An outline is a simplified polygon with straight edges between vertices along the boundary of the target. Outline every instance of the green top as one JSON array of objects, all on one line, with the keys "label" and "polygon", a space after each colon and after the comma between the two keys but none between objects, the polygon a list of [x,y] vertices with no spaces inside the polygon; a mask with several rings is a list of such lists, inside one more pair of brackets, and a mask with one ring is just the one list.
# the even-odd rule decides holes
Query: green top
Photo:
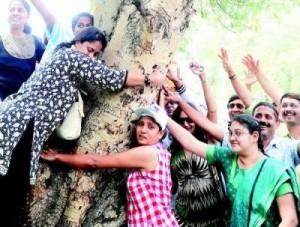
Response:
[{"label": "green top", "polygon": [[[295,175],[292,168],[287,167],[283,163],[271,158],[268,158],[260,173],[254,190],[252,202],[252,208],[250,220],[250,226],[261,226],[263,223],[267,226],[276,226],[280,220],[278,212],[276,210],[275,198],[291,192],[299,199],[299,190],[296,181]],[[260,159],[256,164],[249,169],[240,169],[237,163],[237,154],[228,148],[227,147],[213,146],[209,146],[206,151],[207,160],[209,164],[219,163],[222,166],[226,184],[227,192],[232,207],[231,220],[231,226],[242,227],[247,227],[248,211],[250,195],[255,179],[262,164],[265,158]]]}]

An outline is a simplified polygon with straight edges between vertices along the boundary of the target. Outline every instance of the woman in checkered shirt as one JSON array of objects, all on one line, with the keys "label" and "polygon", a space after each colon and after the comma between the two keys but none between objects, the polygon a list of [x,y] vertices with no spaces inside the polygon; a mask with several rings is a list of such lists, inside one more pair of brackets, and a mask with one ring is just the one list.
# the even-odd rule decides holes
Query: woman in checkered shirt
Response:
[{"label": "woman in checkered shirt", "polygon": [[149,107],[138,109],[135,113],[136,117],[134,121],[135,125],[134,135],[132,142],[138,146],[127,151],[109,155],[85,154],[59,154],[53,151],[41,154],[42,158],[49,161],[58,161],[74,167],[83,169],[98,168],[128,168],[132,169],[127,180],[127,221],[129,226],[160,226],[164,227],[174,226],[178,226],[175,218],[171,210],[171,188],[172,184],[170,170],[170,153],[162,146],[161,141],[163,137],[167,122],[167,116],[164,110],[155,104]]}]

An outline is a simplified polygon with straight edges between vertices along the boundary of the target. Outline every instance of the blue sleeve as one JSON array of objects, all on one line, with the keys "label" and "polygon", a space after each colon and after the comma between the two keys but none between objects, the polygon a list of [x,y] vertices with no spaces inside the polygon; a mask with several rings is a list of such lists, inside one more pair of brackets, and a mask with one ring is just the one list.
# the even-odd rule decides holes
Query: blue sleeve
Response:
[{"label": "blue sleeve", "polygon": [[38,37],[34,36],[35,41],[35,45],[36,51],[35,50],[36,59],[39,63],[41,59],[45,50],[45,46],[42,42]]}]

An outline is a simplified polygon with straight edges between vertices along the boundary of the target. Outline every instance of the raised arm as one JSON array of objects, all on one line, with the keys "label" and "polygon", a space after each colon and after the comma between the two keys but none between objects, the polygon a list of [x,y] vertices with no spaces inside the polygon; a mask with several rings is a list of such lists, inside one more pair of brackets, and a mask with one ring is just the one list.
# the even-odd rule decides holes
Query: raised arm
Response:
[{"label": "raised arm", "polygon": [[167,90],[166,100],[169,100],[178,103],[184,112],[198,125],[209,133],[218,140],[222,141],[224,137],[224,131],[215,123],[207,119],[203,114],[196,110],[192,107],[186,102],[177,95],[168,91]]},{"label": "raised arm", "polygon": [[53,14],[48,10],[44,3],[40,0],[31,0],[31,2],[37,10],[40,13],[44,20],[46,24],[48,30],[51,31],[55,22],[55,18]]},{"label": "raised arm", "polygon": [[123,152],[106,155],[92,154],[63,154],[55,152],[51,150],[46,153],[41,153],[41,158],[48,161],[59,162],[75,168],[84,169],[114,168],[131,168],[154,169],[157,164],[157,156],[158,154],[154,148],[150,146],[143,146],[135,148]]},{"label": "raised arm", "polygon": [[207,144],[202,142],[198,140],[189,132],[174,121],[170,118],[169,117],[167,126],[171,133],[182,146],[183,148],[192,152],[204,158],[206,158],[206,152]]},{"label": "raised arm", "polygon": [[177,92],[178,92],[182,99],[189,103],[193,104],[196,108],[198,110],[202,113],[206,113],[206,106],[201,104],[202,103],[196,103],[195,100],[190,93],[183,82],[179,77],[179,70],[178,68],[176,75],[170,68],[167,73],[167,78],[171,81],[172,81],[175,87]]},{"label": "raised arm", "polygon": [[247,88],[250,92],[250,93],[252,92],[252,88],[253,86],[257,81],[256,77],[253,73],[248,70],[245,73],[246,77],[244,78],[246,79],[245,84]]},{"label": "raised arm", "polygon": [[227,50],[226,50],[222,48],[221,51],[220,55],[218,55],[222,62],[223,66],[224,69],[228,76],[228,78],[230,81],[236,93],[240,98],[243,102],[245,104],[246,108],[250,106],[252,103],[253,102],[251,93],[250,92],[246,87],[246,86],[241,83],[236,74],[233,70],[229,62],[229,60]]},{"label": "raised arm", "polygon": [[215,123],[217,123],[217,105],[211,89],[209,85],[207,80],[205,70],[204,72],[204,67],[196,63],[193,63],[189,65],[193,73],[199,77],[200,79],[207,108],[207,118],[211,121]]},{"label": "raised arm", "polygon": [[246,55],[242,60],[242,62],[252,74],[256,76],[257,79],[261,86],[264,90],[279,107],[280,103],[280,100],[283,94],[274,82],[275,81],[270,80],[262,71],[259,64],[259,60],[255,61],[252,55]]}]

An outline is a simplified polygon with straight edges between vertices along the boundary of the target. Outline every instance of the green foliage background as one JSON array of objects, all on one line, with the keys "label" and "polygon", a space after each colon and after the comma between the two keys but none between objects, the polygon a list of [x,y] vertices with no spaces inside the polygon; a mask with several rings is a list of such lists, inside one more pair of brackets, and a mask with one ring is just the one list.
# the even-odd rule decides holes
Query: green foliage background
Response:
[{"label": "green foliage background", "polygon": [[[217,55],[222,47],[228,50],[230,61],[238,76],[243,80],[245,73],[245,68],[241,63],[241,58],[248,53],[252,54],[255,58],[260,60],[261,66],[266,75],[272,78],[281,90],[286,91],[292,91],[300,93],[300,80],[298,79],[300,74],[300,65],[299,67],[300,53],[299,49],[300,41],[300,0],[263,0],[202,0],[197,2],[197,11],[188,31],[185,35],[177,54],[177,60],[181,61],[182,76],[188,87],[196,93],[202,93],[200,85],[190,73],[186,63],[192,60],[196,60],[205,66],[208,78],[212,87],[215,92],[215,97],[219,103],[225,103],[230,95],[234,92],[222,68],[221,62]],[[253,93],[257,100],[269,100],[259,85],[255,83]]]}]

